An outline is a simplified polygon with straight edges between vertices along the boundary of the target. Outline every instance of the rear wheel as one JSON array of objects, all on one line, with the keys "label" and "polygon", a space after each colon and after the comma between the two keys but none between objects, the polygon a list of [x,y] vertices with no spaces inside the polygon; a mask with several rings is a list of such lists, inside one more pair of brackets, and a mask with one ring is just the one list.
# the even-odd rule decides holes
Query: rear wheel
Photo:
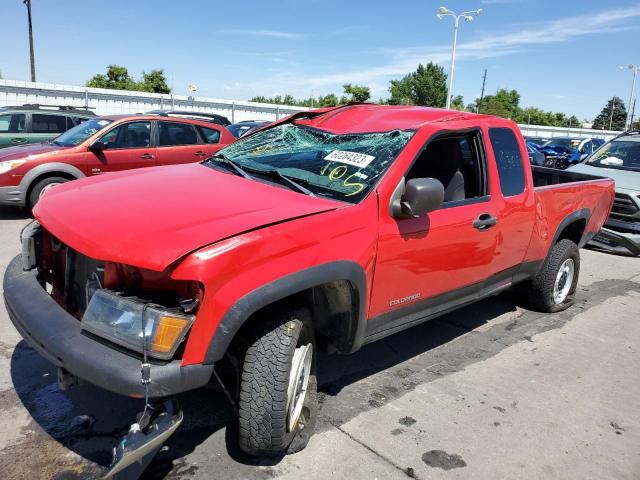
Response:
[{"label": "rear wheel", "polygon": [[260,325],[252,343],[247,350],[242,370],[239,406],[239,441],[241,449],[251,455],[279,455],[300,451],[306,446],[313,431],[317,413],[317,387],[315,369],[315,348],[313,331],[308,310],[296,309],[290,312],[276,310],[262,320],[258,319],[254,325]]},{"label": "rear wheel", "polygon": [[573,304],[580,266],[579,250],[576,244],[570,240],[564,239],[558,242],[551,250],[541,269],[531,283],[530,300],[534,307],[541,311],[548,312],[557,312],[567,308]]},{"label": "rear wheel", "polygon": [[64,183],[68,181],[68,179],[63,177],[48,177],[38,182],[37,182],[31,190],[28,201],[29,201],[28,208],[33,210],[33,208],[42,196],[48,189],[60,184]]}]

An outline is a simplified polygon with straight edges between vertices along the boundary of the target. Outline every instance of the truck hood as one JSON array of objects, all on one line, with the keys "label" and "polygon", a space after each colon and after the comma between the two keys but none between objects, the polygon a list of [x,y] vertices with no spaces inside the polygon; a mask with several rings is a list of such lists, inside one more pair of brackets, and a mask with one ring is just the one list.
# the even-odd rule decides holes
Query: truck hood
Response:
[{"label": "truck hood", "polygon": [[619,191],[623,190],[632,191],[640,191],[640,172],[636,172],[632,171],[613,168],[598,167],[583,163],[582,163],[569,167],[569,170],[594,175],[611,178],[615,181],[615,190]]},{"label": "truck hood", "polygon": [[26,157],[30,157],[49,152],[66,150],[70,148],[52,144],[47,142],[31,144],[10,147],[1,149],[0,150],[0,161],[22,159]]},{"label": "truck hood", "polygon": [[289,220],[335,209],[346,204],[332,200],[308,196],[276,186],[246,179],[198,164],[188,164],[134,170],[78,180],[51,188],[34,208],[34,216],[48,231],[70,247],[89,257],[104,261],[127,264],[160,272],[183,256],[206,245],[246,232]]}]

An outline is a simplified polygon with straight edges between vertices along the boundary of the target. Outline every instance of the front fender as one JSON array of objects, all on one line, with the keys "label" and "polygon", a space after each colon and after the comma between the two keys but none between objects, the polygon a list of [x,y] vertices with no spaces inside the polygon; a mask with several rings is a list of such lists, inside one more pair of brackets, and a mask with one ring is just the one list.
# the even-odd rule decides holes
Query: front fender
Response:
[{"label": "front fender", "polygon": [[363,342],[366,323],[365,313],[366,297],[366,274],[360,265],[352,261],[335,261],[294,273],[264,285],[245,295],[233,304],[225,314],[219,324],[206,352],[204,364],[214,363],[222,358],[235,335],[247,319],[256,312],[265,307],[291,295],[326,283],[338,280],[345,280],[350,283],[354,292],[356,292],[357,312],[352,339],[350,339],[351,351],[355,351],[361,347]]},{"label": "front fender", "polygon": [[240,327],[253,313],[276,301],[319,285],[340,281],[348,284],[352,298],[356,297],[357,307],[351,308],[347,337],[342,344],[346,351],[357,349],[362,341],[368,299],[371,289],[377,242],[377,198],[373,198],[360,204],[282,223],[236,236],[201,249],[191,254],[177,265],[170,275],[175,279],[197,281],[203,285],[204,295],[186,344],[183,359],[183,365],[216,361],[221,358],[234,335]]}]

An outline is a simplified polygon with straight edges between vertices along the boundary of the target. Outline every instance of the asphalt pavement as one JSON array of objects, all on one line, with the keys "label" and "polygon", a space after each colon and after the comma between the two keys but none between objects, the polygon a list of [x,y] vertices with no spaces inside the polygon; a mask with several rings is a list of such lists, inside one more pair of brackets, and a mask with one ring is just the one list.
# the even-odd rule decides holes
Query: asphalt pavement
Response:
[{"label": "asphalt pavement", "polygon": [[[515,292],[499,295],[370,345],[352,356],[324,356],[318,360],[321,409],[318,431],[304,451],[278,460],[256,461],[243,455],[236,447],[232,413],[223,396],[216,388],[206,388],[180,396],[186,419],[142,477],[152,479],[324,479],[328,478],[371,479],[417,478],[424,479],[639,479],[640,474],[640,259],[582,249],[582,269],[576,305],[564,312],[549,315],[526,310]],[[109,462],[113,445],[140,407],[140,401],[117,396],[86,384],[65,392],[58,390],[55,369],[22,341],[7,316],[4,306],[0,306],[0,479],[71,479],[100,477]],[[18,235],[28,220],[19,210],[0,207],[0,275],[20,249]]]}]

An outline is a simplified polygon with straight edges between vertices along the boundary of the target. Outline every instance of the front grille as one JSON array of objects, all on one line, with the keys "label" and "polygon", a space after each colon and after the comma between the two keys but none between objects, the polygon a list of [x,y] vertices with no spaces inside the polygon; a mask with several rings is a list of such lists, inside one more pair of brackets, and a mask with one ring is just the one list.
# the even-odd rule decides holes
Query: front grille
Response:
[{"label": "front grille", "polygon": [[629,195],[624,194],[620,193],[615,193],[614,201],[612,207],[612,213],[622,215],[632,215],[636,214],[639,210],[638,206]]}]

